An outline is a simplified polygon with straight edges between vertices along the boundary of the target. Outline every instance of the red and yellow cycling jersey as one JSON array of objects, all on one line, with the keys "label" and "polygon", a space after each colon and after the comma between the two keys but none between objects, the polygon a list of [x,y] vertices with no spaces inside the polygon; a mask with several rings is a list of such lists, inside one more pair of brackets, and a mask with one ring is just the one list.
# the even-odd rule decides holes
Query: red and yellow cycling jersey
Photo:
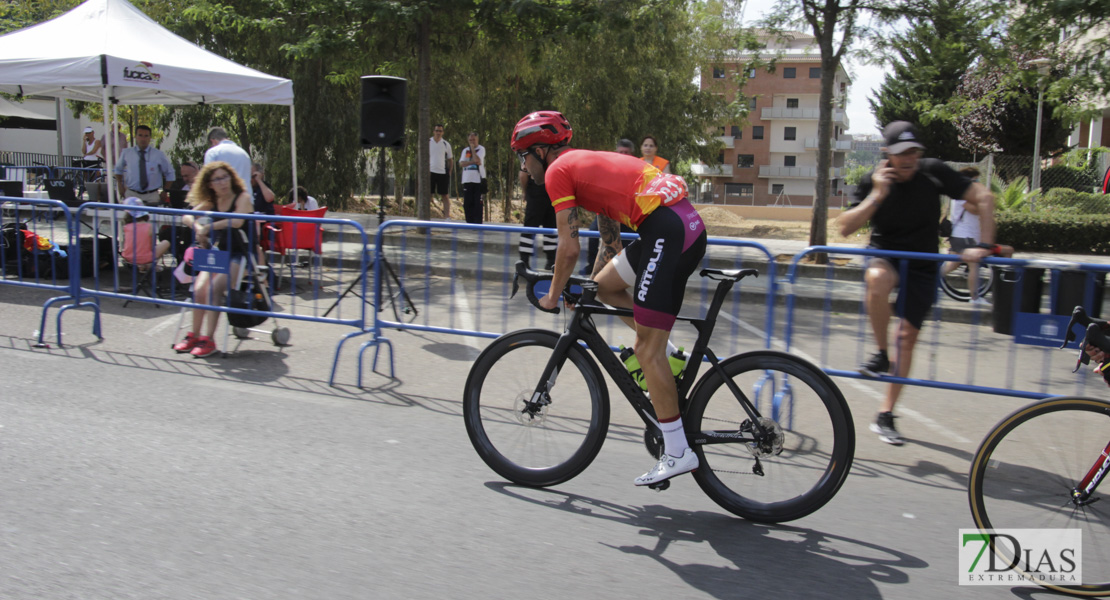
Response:
[{"label": "red and yellow cycling jersey", "polygon": [[684,180],[678,176],[662,174],[660,170],[637,158],[612,152],[603,152],[571,149],[566,151],[547,168],[545,175],[545,186],[556,212],[579,206],[593,212],[607,216],[634,229],[653,211],[661,205],[671,205],[687,197],[687,190]]}]

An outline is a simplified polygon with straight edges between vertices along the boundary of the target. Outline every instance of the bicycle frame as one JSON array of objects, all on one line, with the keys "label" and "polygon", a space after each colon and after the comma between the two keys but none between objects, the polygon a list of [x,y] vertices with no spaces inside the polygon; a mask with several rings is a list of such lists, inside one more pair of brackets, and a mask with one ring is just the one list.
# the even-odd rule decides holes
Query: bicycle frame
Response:
[{"label": "bicycle frame", "polygon": [[[596,303],[597,282],[585,281],[581,283],[583,294],[565,331],[560,337],[525,410],[535,414],[550,401],[546,398],[567,358],[570,346],[582,340],[598,360],[651,432],[659,434],[658,421],[651,402],[599,333],[591,317],[595,314],[630,317],[634,314],[628,309],[611,307]],[[759,422],[760,415],[756,407],[723,370],[719,359],[708,345],[721,307],[725,298],[738,278],[724,277],[720,279],[705,317],[697,318],[678,316],[677,320],[691,323],[698,332],[682,378],[676,382],[680,414],[685,414],[691,397],[690,390],[696,380],[702,359],[707,358],[713,370],[719,374],[744,410],[753,425],[751,441],[762,442],[769,434]],[[733,443],[744,440],[734,432],[700,431],[694,441],[698,444]]]},{"label": "bicycle frame", "polygon": [[1110,444],[1109,442],[1100,455],[1100,460],[1095,463],[1084,477],[1072,491],[1072,500],[1077,506],[1081,506],[1091,503],[1090,496],[1094,492],[1105,477],[1110,467]]}]

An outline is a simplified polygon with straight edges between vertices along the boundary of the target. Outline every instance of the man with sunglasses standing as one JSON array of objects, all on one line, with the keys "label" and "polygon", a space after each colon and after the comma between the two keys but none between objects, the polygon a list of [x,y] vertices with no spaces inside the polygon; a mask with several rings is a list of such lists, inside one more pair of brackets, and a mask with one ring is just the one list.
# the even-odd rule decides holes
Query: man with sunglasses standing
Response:
[{"label": "man with sunglasses standing", "polygon": [[[924,147],[914,126],[906,121],[895,121],[884,127],[884,158],[873,172],[864,175],[857,190],[855,202],[836,219],[842,236],[848,236],[867,223],[871,224],[870,249],[938,254],[938,224],[941,214],[941,195],[966,201],[965,210],[980,217],[982,244],[962,250],[961,259],[970,263],[998,253],[999,248],[994,242],[994,197],[985,187],[960,174],[940,160],[922,157]],[[878,350],[858,371],[867,377],[879,377],[891,372],[891,363],[888,356],[888,327],[894,311],[899,317],[895,375],[908,377],[915,344],[926,315],[936,298],[938,262],[928,260],[908,260],[905,282],[901,282],[900,260],[880,257],[869,258],[864,276],[867,287],[866,304]],[[877,419],[870,427],[886,444],[903,445],[904,439],[895,427],[893,411],[903,385],[892,383],[880,407]],[[890,294],[897,286],[899,293],[893,311],[889,300]]]},{"label": "man with sunglasses standing", "polygon": [[[624,319],[636,332],[634,347],[664,439],[664,455],[650,471],[634,480],[635,485],[651,485],[696,469],[700,463],[693,449],[689,447],[681,420],[674,376],[668,357],[668,337],[682,303],[687,279],[696,269],[706,250],[706,230],[700,217],[688,200],[686,184],[681,177],[666,174],[636,158],[615,153],[572,149],[568,145],[573,133],[565,116],[554,111],[539,111],[526,116],[515,126],[510,142],[532,180],[545,185],[556,214],[558,242],[550,291],[538,302],[546,309],[555,308],[581,254],[578,207],[598,214],[602,248],[593,267],[593,278],[598,284],[598,299],[612,306],[633,309],[633,319]],[[621,222],[635,229],[642,237],[623,249],[619,235]]]}]

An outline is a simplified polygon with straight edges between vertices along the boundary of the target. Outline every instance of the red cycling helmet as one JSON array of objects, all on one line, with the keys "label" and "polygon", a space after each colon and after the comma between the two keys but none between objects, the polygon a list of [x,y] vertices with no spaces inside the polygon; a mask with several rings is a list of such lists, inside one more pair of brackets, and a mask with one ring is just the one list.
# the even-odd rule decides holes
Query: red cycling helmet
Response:
[{"label": "red cycling helmet", "polygon": [[558,145],[568,143],[572,136],[572,130],[568,121],[561,113],[554,111],[538,111],[527,115],[518,122],[513,131],[511,141],[511,147],[516,152],[523,152],[536,145]]}]

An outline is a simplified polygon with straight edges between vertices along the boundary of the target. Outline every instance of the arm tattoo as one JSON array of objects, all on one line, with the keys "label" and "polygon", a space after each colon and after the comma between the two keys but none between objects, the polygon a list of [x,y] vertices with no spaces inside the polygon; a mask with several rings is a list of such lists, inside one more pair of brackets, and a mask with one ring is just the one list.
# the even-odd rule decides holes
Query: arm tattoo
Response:
[{"label": "arm tattoo", "polygon": [[604,266],[611,260],[621,251],[622,247],[620,236],[620,227],[616,220],[604,215],[598,215],[598,225],[602,247],[599,250],[598,256],[593,267],[593,275],[596,276]]},{"label": "arm tattoo", "polygon": [[581,225],[578,209],[577,207],[572,207],[568,215],[568,224],[570,236],[572,238],[579,238],[579,229]]}]

